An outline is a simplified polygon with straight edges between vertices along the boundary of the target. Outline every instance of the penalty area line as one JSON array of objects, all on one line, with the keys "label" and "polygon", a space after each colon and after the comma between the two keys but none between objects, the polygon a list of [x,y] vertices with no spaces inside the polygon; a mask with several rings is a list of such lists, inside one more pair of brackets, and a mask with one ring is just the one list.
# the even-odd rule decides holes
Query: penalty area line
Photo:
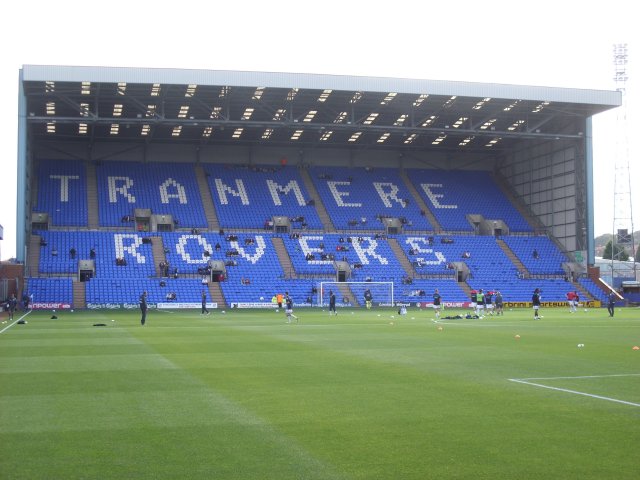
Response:
[{"label": "penalty area line", "polygon": [[519,379],[508,379],[509,381],[537,387],[578,395],[584,396],[596,399],[619,403],[631,406],[640,407],[639,403],[630,402],[622,400],[609,397],[602,396],[585,392],[550,386]]}]

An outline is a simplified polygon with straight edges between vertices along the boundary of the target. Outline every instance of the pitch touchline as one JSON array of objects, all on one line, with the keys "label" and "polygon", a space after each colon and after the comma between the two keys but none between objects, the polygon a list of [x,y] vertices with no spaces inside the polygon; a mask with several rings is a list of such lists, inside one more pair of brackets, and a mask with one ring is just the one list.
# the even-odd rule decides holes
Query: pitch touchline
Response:
[{"label": "pitch touchline", "polygon": [[456,320],[447,321],[443,320],[432,320],[431,321],[436,324],[451,326],[462,326],[485,327],[507,327],[530,328],[539,328],[540,326],[556,328],[569,328],[573,329],[582,328],[605,328],[609,329],[616,328],[628,328],[630,325],[563,325],[552,323],[547,323],[543,324],[531,322],[524,321],[521,323],[476,323],[460,322]]},{"label": "pitch touchline", "polygon": [[24,318],[30,314],[32,310],[30,310],[27,312],[18,319],[14,321],[14,322],[8,325],[0,331],[0,334],[3,333],[10,328],[16,324],[16,323]]},{"label": "pitch touchline", "polygon": [[623,377],[632,376],[640,376],[640,373],[631,373],[629,374],[615,374],[601,375],[579,376],[569,376],[547,377],[535,377],[519,379],[509,379],[515,381],[520,380],[524,381],[533,380],[544,380],[567,379],[572,379],[595,378]]},{"label": "pitch touchline", "polygon": [[585,396],[592,398],[614,402],[632,406],[640,407],[640,404],[626,401],[603,396],[573,390],[549,386],[518,379],[508,379],[509,381],[519,383],[562,392]]}]

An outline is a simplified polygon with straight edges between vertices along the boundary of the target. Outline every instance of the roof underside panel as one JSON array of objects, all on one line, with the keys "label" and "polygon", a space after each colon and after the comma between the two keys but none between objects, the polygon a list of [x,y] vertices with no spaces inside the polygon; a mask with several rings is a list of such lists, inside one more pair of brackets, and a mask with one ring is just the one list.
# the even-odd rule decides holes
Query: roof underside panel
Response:
[{"label": "roof underside panel", "polygon": [[377,148],[463,149],[479,151],[505,147],[514,142],[555,138],[579,139],[583,135],[586,118],[621,104],[621,92],[403,79],[255,72],[43,66],[24,66],[23,78],[30,132],[37,141],[51,138],[94,142],[109,141],[169,142],[199,144],[334,146]]}]

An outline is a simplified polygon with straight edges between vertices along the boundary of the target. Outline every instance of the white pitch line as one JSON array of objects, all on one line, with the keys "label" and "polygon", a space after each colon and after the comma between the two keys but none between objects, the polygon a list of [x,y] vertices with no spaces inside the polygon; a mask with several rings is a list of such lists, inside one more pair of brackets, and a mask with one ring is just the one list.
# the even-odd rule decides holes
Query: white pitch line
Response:
[{"label": "white pitch line", "polygon": [[518,379],[513,380],[522,380],[526,381],[531,380],[544,380],[567,379],[580,379],[587,378],[585,379],[594,378],[600,378],[619,377],[636,376],[640,376],[640,373],[632,373],[628,374],[612,374],[602,375],[580,376],[570,376],[548,377],[537,377]]},{"label": "white pitch line", "polygon": [[30,310],[27,312],[19,318],[12,323],[8,325],[0,331],[0,334],[3,333],[10,328],[16,324],[16,323],[24,318],[29,315],[32,311],[33,310]]},{"label": "white pitch line", "polygon": [[592,398],[614,402],[632,406],[640,407],[640,404],[617,399],[583,392],[567,389],[549,386],[518,379],[508,379],[509,381],[519,383],[562,392],[585,396]]},{"label": "white pitch line", "polygon": [[167,310],[161,309],[157,309],[156,312],[166,313],[170,314],[174,314],[175,312]]}]

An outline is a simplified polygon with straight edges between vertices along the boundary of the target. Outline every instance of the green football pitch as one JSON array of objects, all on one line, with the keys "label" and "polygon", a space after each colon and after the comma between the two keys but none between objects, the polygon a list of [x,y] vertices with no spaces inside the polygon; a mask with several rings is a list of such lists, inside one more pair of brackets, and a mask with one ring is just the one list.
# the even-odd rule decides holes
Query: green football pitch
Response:
[{"label": "green football pitch", "polygon": [[0,479],[425,479],[637,479],[640,475],[640,349],[640,310],[618,309],[613,319],[601,308],[571,314],[564,308],[542,310],[543,319],[535,321],[530,310],[506,311],[505,316],[435,321],[432,311],[411,309],[405,317],[390,309],[342,309],[335,318],[320,310],[296,310],[300,323],[286,324],[283,312],[244,310],[215,311],[204,317],[196,311],[149,311],[146,326],[140,326],[138,311],[56,312],[31,312],[23,325],[0,324]]}]

